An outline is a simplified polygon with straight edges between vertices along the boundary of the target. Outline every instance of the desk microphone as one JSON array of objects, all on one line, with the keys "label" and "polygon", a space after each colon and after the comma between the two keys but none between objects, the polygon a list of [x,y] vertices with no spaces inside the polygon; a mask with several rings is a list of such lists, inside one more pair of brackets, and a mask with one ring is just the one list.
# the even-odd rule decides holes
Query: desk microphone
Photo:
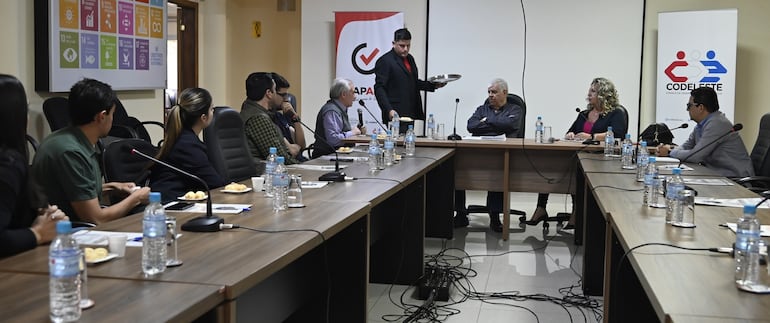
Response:
[{"label": "desk microphone", "polygon": [[462,140],[461,136],[458,135],[456,131],[457,112],[460,99],[456,97],[455,101],[456,103],[456,107],[454,116],[454,120],[453,133],[447,137],[448,140],[452,140],[457,141]]},{"label": "desk microphone", "polygon": [[760,194],[763,198],[760,202],[755,205],[756,208],[759,208],[760,205],[769,199],[770,199],[770,190],[762,192]]},{"label": "desk microphone", "polygon": [[[360,99],[358,102],[360,106],[362,106],[373,118],[381,127],[383,130],[387,130],[387,129],[372,113],[365,105],[363,99]],[[361,114],[361,112],[359,108],[359,117]]]},{"label": "desk microphone", "polygon": [[684,158],[681,159],[679,164],[680,165],[676,166],[681,168],[682,163],[684,163],[687,159],[691,157],[695,154],[701,151],[707,147],[719,141],[723,138],[733,133],[737,133],[738,131],[742,130],[743,126],[743,125],[739,123],[737,124],[736,124],[727,132],[711,142],[705,145],[694,151],[693,151]]},{"label": "desk microphone", "polygon": [[360,108],[357,109],[358,121],[359,119],[357,127],[360,129],[362,129],[364,125],[363,115],[362,113],[362,109]]},{"label": "desk microphone", "polygon": [[339,163],[339,156],[336,148],[328,143],[324,138],[320,136],[312,129],[305,124],[300,119],[299,123],[312,133],[313,133],[316,140],[319,140],[334,150],[335,158],[335,171],[324,174],[319,177],[319,181],[326,181],[343,182],[346,178],[346,173],[340,172]]},{"label": "desk microphone", "polygon": [[[595,140],[590,138],[585,140],[581,143],[584,145],[598,145],[601,143],[597,140]],[[576,107],[575,110],[578,114],[579,118],[585,119],[583,120],[586,121],[587,121],[587,117],[585,115],[584,116],[580,107]]]},{"label": "desk microphone", "polygon": [[181,229],[185,231],[198,232],[215,232],[220,230],[220,224],[223,223],[223,219],[213,215],[212,208],[211,193],[207,184],[207,183],[197,176],[143,153],[132,147],[125,147],[132,154],[138,155],[144,158],[166,167],[176,172],[199,181],[204,187],[207,193],[206,216],[199,217],[192,219],[181,226]]}]

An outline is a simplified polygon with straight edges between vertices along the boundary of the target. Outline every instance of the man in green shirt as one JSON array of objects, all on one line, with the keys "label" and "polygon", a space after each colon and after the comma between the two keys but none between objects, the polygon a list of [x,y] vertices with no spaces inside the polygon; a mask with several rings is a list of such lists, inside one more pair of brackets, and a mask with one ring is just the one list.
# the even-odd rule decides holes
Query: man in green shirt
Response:
[{"label": "man in green shirt", "polygon": [[251,153],[256,158],[265,160],[269,153],[269,147],[277,147],[277,156],[284,156],[286,165],[298,163],[296,156],[300,151],[292,152],[289,144],[274,121],[276,109],[280,108],[283,102],[283,97],[277,94],[276,85],[270,73],[259,72],[250,74],[246,80],[247,99],[243,102],[240,114],[244,124],[244,130]]},{"label": "man in green shirt", "polygon": [[[117,97],[109,85],[93,79],[84,79],[73,85],[69,94],[69,111],[71,119],[71,125],[53,133],[44,139],[35,156],[31,171],[32,178],[44,191],[49,200],[49,204],[56,204],[73,220],[101,224],[122,217],[135,207],[148,200],[149,188],[136,188],[134,183],[103,183],[96,146],[98,139],[106,136],[111,130]],[[103,191],[120,191],[127,195],[123,200],[108,207],[101,208],[101,198]]]}]

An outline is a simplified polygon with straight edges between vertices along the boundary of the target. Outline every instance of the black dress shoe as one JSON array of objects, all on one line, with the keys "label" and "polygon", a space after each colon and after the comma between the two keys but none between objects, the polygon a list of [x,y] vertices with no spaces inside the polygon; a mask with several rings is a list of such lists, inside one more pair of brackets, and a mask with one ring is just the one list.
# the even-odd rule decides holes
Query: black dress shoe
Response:
[{"label": "black dress shoe", "polygon": [[469,224],[469,220],[467,216],[468,215],[456,215],[453,219],[453,224],[454,228],[467,227]]},{"label": "black dress shoe", "polygon": [[563,230],[570,230],[575,229],[575,228],[574,224],[569,224],[565,225],[562,229]]}]

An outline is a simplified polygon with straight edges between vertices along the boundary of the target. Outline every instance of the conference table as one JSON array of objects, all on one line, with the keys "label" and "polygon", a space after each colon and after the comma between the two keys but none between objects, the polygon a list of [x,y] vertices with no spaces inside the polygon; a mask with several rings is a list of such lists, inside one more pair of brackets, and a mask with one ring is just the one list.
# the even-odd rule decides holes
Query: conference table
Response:
[{"label": "conference table", "polygon": [[[184,263],[181,267],[168,268],[163,274],[147,277],[141,273],[141,249],[128,247],[125,256],[87,268],[89,279],[110,281],[119,280],[130,282],[138,288],[126,289],[123,301],[130,300],[131,306],[120,309],[119,300],[98,300],[95,309],[105,307],[115,309],[112,315],[130,317],[132,311],[152,311],[157,309],[134,300],[142,297],[157,298],[141,287],[147,285],[180,284],[191,290],[191,294],[209,290],[214,290],[221,299],[216,302],[191,299],[177,304],[181,317],[203,314],[207,321],[231,322],[252,320],[258,317],[261,322],[318,321],[327,318],[331,322],[362,322],[366,320],[368,282],[373,281],[392,283],[414,283],[422,274],[426,186],[430,174],[452,160],[453,149],[423,149],[416,157],[403,159],[399,164],[377,173],[369,174],[366,163],[356,163],[345,168],[349,174],[360,174],[359,180],[328,184],[322,189],[306,189],[303,193],[305,207],[273,213],[271,200],[261,192],[230,194],[214,190],[210,192],[214,203],[251,204],[251,208],[237,214],[218,214],[227,223],[241,227],[217,232],[184,232],[179,241],[179,257]],[[15,275],[35,275],[48,278],[48,248],[41,247],[0,261],[0,272]],[[141,232],[141,215],[137,214],[97,226],[97,231]],[[174,212],[180,225],[199,214],[184,212]],[[37,303],[35,316],[47,315],[47,303]],[[311,171],[291,169],[290,173],[304,173],[310,181]],[[11,283],[4,280],[2,284],[7,291]],[[442,193],[452,197],[451,188]],[[244,184],[251,186],[250,180],[243,180]],[[183,287],[176,291],[184,294]],[[194,307],[196,311],[184,312]]]},{"label": "conference table", "polygon": [[[454,188],[458,190],[482,190],[503,192],[503,205],[510,206],[510,192],[560,193],[567,194],[574,194],[577,188],[576,177],[577,153],[583,151],[599,151],[604,149],[602,145],[585,145],[578,141],[560,140],[553,143],[537,143],[532,139],[515,138],[495,139],[467,138],[459,141],[447,140],[437,140],[426,138],[417,138],[416,145],[418,151],[424,147],[437,147],[454,148]],[[503,240],[508,240],[510,223],[510,208],[503,207]],[[355,136],[344,140],[350,144],[364,144],[369,142],[370,136]],[[442,223],[443,227],[436,229],[442,232],[452,231],[451,223]]]},{"label": "conference table", "polygon": [[[728,247],[735,241],[735,234],[718,224],[736,221],[743,212],[738,208],[696,205],[696,229],[679,228],[665,224],[665,209],[650,208],[642,204],[641,184],[630,174],[603,172],[585,172],[587,227],[595,230],[586,232],[586,251],[603,252],[604,263],[600,265],[604,299],[604,317],[606,322],[623,322],[631,320],[642,322],[658,321],[662,322],[757,321],[767,320],[770,315],[770,297],[738,291],[733,282],[734,260],[728,255],[703,251],[691,251],[656,245],[638,247],[647,244],[667,244],[690,248],[705,248]],[[722,186],[690,184],[703,197],[733,198],[756,197],[756,194],[738,185]],[[584,270],[586,284],[590,283],[591,270],[596,270],[596,261],[586,258]],[[760,208],[758,215],[762,223],[770,223],[770,210]],[[593,219],[599,217],[604,221],[604,235],[597,232]],[[603,246],[598,251],[588,238],[603,240]],[[696,168],[692,174],[683,176],[707,178],[715,175],[699,174]],[[594,161],[587,157],[584,162],[589,170]],[[627,252],[636,247],[632,253]]]}]

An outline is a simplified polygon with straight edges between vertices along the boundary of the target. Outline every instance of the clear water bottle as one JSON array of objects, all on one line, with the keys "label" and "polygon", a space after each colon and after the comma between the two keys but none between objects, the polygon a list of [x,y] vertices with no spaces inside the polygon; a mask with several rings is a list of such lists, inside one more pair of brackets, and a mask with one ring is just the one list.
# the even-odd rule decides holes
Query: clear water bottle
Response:
[{"label": "clear water bottle", "polygon": [[610,126],[608,126],[607,131],[605,137],[605,142],[604,153],[605,157],[612,157],[613,153],[613,147],[615,142],[613,128]]},{"label": "clear water bottle", "polygon": [[666,223],[669,224],[673,222],[682,222],[682,206],[679,202],[679,192],[685,188],[685,184],[681,174],[681,168],[674,168],[672,171],[672,176],[666,181]]},{"label": "clear water bottle", "polygon": [[80,300],[80,286],[81,288],[80,270],[81,252],[71,234],[72,229],[71,222],[67,221],[59,221],[56,225],[57,235],[50,245],[49,254],[49,269],[50,319],[54,322],[73,322],[79,320],[81,315]]},{"label": "clear water bottle", "polygon": [[283,156],[279,156],[274,170],[273,181],[274,196],[273,197],[273,209],[275,212],[285,210],[288,208],[288,191],[289,179],[288,170],[284,164],[285,160]]},{"label": "clear water bottle", "polygon": [[414,132],[413,125],[409,125],[407,131],[405,135],[404,143],[405,147],[405,154],[408,156],[414,156],[415,154],[415,140],[416,140]]},{"label": "clear water bottle", "polygon": [[395,143],[392,137],[392,133],[388,130],[388,135],[385,140],[384,145],[384,165],[387,166],[392,166],[394,162],[395,154]]},{"label": "clear water bottle", "polygon": [[734,248],[735,262],[735,278],[736,284],[741,284],[745,281],[749,281],[752,277],[750,277],[748,269],[751,256],[749,252],[749,245],[752,243],[757,243],[760,238],[760,224],[756,216],[756,206],[752,205],[744,205],[743,212],[743,216],[737,221],[736,240]]},{"label": "clear water bottle", "polygon": [[655,189],[654,184],[655,179],[658,175],[658,169],[656,165],[656,157],[650,155],[646,168],[644,178],[644,192],[643,201],[644,205],[649,205],[652,200],[653,190]]},{"label": "clear water bottle", "polygon": [[645,173],[647,167],[649,155],[647,147],[646,141],[641,141],[639,149],[637,155],[637,162],[636,169],[637,171],[636,178],[638,182],[643,182]]},{"label": "clear water bottle", "polygon": [[277,147],[269,147],[269,154],[266,160],[265,172],[264,177],[265,177],[264,186],[265,196],[269,197],[273,197],[273,176],[274,170],[276,166],[277,152]]},{"label": "clear water bottle", "polygon": [[397,112],[394,111],[394,115],[391,124],[391,131],[393,138],[394,141],[397,141],[400,131],[400,118]]},{"label": "clear water bottle", "polygon": [[167,247],[166,242],[166,218],[165,211],[161,202],[161,194],[158,192],[151,192],[149,196],[149,204],[145,209],[143,219],[142,258],[142,269],[145,275],[153,275],[161,273],[165,271],[166,267]]},{"label": "clear water bottle", "polygon": [[543,143],[544,129],[544,125],[542,120],[542,116],[537,116],[537,118],[535,128],[535,142],[538,143]]},{"label": "clear water bottle", "polygon": [[622,169],[627,169],[629,170],[637,168],[633,164],[633,160],[634,148],[633,144],[631,140],[631,134],[626,134],[625,138],[622,145],[622,154],[621,159],[622,165]]},{"label": "clear water bottle", "polygon": [[379,143],[377,139],[377,135],[372,133],[371,138],[369,145],[369,151],[368,149],[369,158],[368,162],[370,171],[374,172],[379,169],[379,164],[378,162],[380,158],[381,154],[381,150],[379,147]]},{"label": "clear water bottle", "polygon": [[427,120],[427,130],[426,137],[429,138],[434,139],[435,133],[435,120],[433,114],[429,114],[429,118]]}]

